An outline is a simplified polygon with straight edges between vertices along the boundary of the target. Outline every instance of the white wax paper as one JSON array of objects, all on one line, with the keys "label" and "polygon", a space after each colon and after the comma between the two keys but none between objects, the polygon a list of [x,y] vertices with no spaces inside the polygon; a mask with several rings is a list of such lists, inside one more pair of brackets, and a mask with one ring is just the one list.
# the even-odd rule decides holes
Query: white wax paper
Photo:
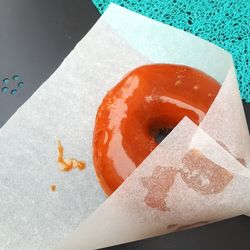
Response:
[{"label": "white wax paper", "polygon": [[[211,75],[224,85],[201,126],[207,134],[199,130],[203,134],[211,136],[213,141],[207,144],[220,148],[221,155],[217,162],[231,160],[233,166],[228,171],[234,170],[234,187],[245,193],[248,187],[248,171],[232,157],[243,158],[249,164],[250,160],[249,139],[244,115],[238,92],[231,56],[225,51],[205,41],[185,32],[149,19],[112,4],[97,23],[69,55],[58,69],[16,113],[0,131],[0,199],[0,249],[50,249],[71,232],[106,199],[96,179],[92,159],[92,134],[97,109],[108,89],[112,87],[128,72],[141,65],[152,63],[172,63],[185,64],[199,69]],[[132,237],[126,237],[126,224],[117,231],[123,230],[124,238],[117,234],[118,241],[114,242],[109,235],[104,235],[95,246],[90,239],[85,247],[96,247],[137,239],[165,232],[162,228],[154,228],[154,219],[151,228],[145,227],[148,232],[136,227],[139,234]],[[86,170],[61,173],[57,161],[57,140],[61,140],[67,159],[72,157],[86,161]],[[240,214],[250,209],[246,206],[248,197],[247,194],[241,206],[229,206],[231,209],[222,214],[214,214],[208,205],[209,216],[205,219],[213,221]],[[87,220],[95,222],[99,211],[107,212],[107,204],[113,204],[111,200],[117,200],[112,195],[102,207]],[[192,223],[192,212],[189,217],[178,220],[178,223]],[[74,242],[84,248],[84,242],[73,234]],[[222,142],[229,148],[230,154],[214,141]],[[86,222],[77,232],[82,229],[85,234],[90,222]],[[51,192],[50,187],[54,182],[57,187],[57,192]],[[186,121],[191,133],[196,127]],[[177,151],[175,157],[181,157],[186,151]],[[216,153],[207,156],[217,159]],[[244,174],[236,172],[237,166],[240,172],[244,168]],[[129,208],[124,207],[124,212],[128,214]],[[132,174],[130,182],[137,179]],[[90,228],[96,228],[94,222]],[[183,145],[187,145],[189,141],[185,141]],[[192,201],[188,199],[186,206]],[[199,202],[196,207],[199,212]],[[149,162],[151,155],[145,162]],[[245,190],[241,189],[246,184]],[[111,225],[111,229],[116,229]]]},{"label": "white wax paper", "polygon": [[[250,171],[244,167],[217,143],[189,120],[185,118],[133,173],[109,198],[70,235],[57,249],[63,250],[70,249],[78,250],[83,249],[95,249],[137,240],[169,232],[176,231],[189,226],[202,225],[234,216],[250,211]],[[190,171],[183,163],[183,157],[192,150],[199,151],[210,160],[217,164],[216,168],[223,168],[223,175],[217,174],[215,179],[212,178],[212,172],[217,170],[210,168],[206,164],[202,164],[196,170]],[[163,198],[167,209],[163,210],[159,207],[149,207],[145,201],[148,196],[154,197],[153,203],[156,204]],[[167,193],[164,190],[166,185],[162,186],[162,175],[168,175],[170,179],[173,178],[173,182]],[[223,182],[226,175],[230,176],[230,181],[226,182],[222,190],[213,192],[218,188],[216,182]],[[198,185],[190,186],[193,178],[202,182]],[[188,176],[186,180],[182,177],[183,172],[188,171]],[[202,188],[208,188],[207,192],[202,192]],[[173,177],[173,169],[178,173]],[[157,169],[161,171],[156,175]],[[157,177],[158,184],[154,181]],[[148,186],[145,186],[145,181],[147,181]],[[196,165],[200,164],[197,160]]]}]

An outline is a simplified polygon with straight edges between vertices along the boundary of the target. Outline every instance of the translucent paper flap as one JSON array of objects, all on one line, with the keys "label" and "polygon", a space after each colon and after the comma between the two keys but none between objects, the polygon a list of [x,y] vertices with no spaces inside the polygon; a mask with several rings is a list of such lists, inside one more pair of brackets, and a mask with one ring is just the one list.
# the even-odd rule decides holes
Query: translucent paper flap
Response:
[{"label": "translucent paper flap", "polygon": [[247,212],[250,208],[250,171],[244,167],[223,148],[189,120],[185,118],[144,162],[140,165],[118,190],[114,193],[90,216],[84,221],[70,237],[60,245],[57,249],[95,249],[137,240],[166,233],[203,225]]}]

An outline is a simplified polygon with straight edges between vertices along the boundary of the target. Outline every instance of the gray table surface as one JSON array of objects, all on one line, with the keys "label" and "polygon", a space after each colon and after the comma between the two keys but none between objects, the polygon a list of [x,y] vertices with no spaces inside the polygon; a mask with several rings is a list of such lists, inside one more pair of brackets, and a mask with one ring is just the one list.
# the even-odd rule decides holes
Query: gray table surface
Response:
[{"label": "gray table surface", "polygon": [[[9,89],[18,89],[16,95],[0,93],[0,128],[11,116],[55,70],[66,56],[73,48],[76,44],[87,32],[99,17],[98,12],[92,4],[90,0],[75,0],[73,1],[65,0],[0,0],[0,79],[10,78]],[[111,249],[183,249],[187,250],[200,249],[250,249],[250,219],[245,216],[240,216],[229,220],[194,229],[136,242],[110,248]],[[11,80],[14,75],[19,75],[24,85],[21,89],[17,88],[18,81]],[[244,103],[244,106],[249,126],[250,126],[250,104]],[[5,86],[4,83],[0,82],[0,90]]]}]

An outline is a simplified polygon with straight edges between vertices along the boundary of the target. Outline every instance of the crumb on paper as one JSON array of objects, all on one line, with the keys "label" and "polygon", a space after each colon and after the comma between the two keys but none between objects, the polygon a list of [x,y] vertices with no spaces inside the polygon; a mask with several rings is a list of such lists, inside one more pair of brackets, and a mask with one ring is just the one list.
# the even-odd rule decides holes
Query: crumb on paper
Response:
[{"label": "crumb on paper", "polygon": [[80,160],[80,161],[73,158],[69,159],[64,159],[64,149],[62,145],[60,139],[58,142],[58,162],[60,165],[60,167],[61,171],[66,172],[68,172],[75,168],[79,169],[80,170],[84,170],[86,167],[86,165],[84,161]]},{"label": "crumb on paper", "polygon": [[51,186],[50,187],[52,192],[55,192],[57,187],[56,186],[55,184],[51,184]]},{"label": "crumb on paper", "polygon": [[179,225],[177,224],[171,224],[167,226],[167,229],[171,229]]},{"label": "crumb on paper", "polygon": [[191,224],[179,226],[176,230],[176,232],[188,229],[195,227],[203,226],[209,223],[209,221],[201,221],[199,222],[198,222]]}]

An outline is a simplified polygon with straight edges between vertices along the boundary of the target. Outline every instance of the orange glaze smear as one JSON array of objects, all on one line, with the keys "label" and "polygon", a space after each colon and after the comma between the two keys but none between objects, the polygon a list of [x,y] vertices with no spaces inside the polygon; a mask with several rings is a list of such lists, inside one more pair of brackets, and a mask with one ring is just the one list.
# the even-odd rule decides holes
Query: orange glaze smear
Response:
[{"label": "orange glaze smear", "polygon": [[107,94],[104,98],[97,112],[94,132],[93,137],[93,160],[97,176],[105,193],[109,195],[117,189],[122,183],[134,170],[155,148],[158,144],[155,138],[162,131],[168,133],[186,116],[198,125],[202,120],[215,98],[220,88],[219,83],[211,77],[204,73],[196,69],[184,65],[158,64],[146,65],[135,69],[128,74],[112,89]]},{"label": "orange glaze smear", "polygon": [[56,186],[55,184],[51,184],[50,188],[52,192],[55,192],[57,187]]},{"label": "orange glaze smear", "polygon": [[60,139],[58,142],[58,162],[60,165],[60,167],[61,171],[68,172],[75,168],[78,168],[80,170],[84,170],[86,167],[86,165],[84,161],[79,161],[73,158],[64,160],[64,149],[62,145]]}]

